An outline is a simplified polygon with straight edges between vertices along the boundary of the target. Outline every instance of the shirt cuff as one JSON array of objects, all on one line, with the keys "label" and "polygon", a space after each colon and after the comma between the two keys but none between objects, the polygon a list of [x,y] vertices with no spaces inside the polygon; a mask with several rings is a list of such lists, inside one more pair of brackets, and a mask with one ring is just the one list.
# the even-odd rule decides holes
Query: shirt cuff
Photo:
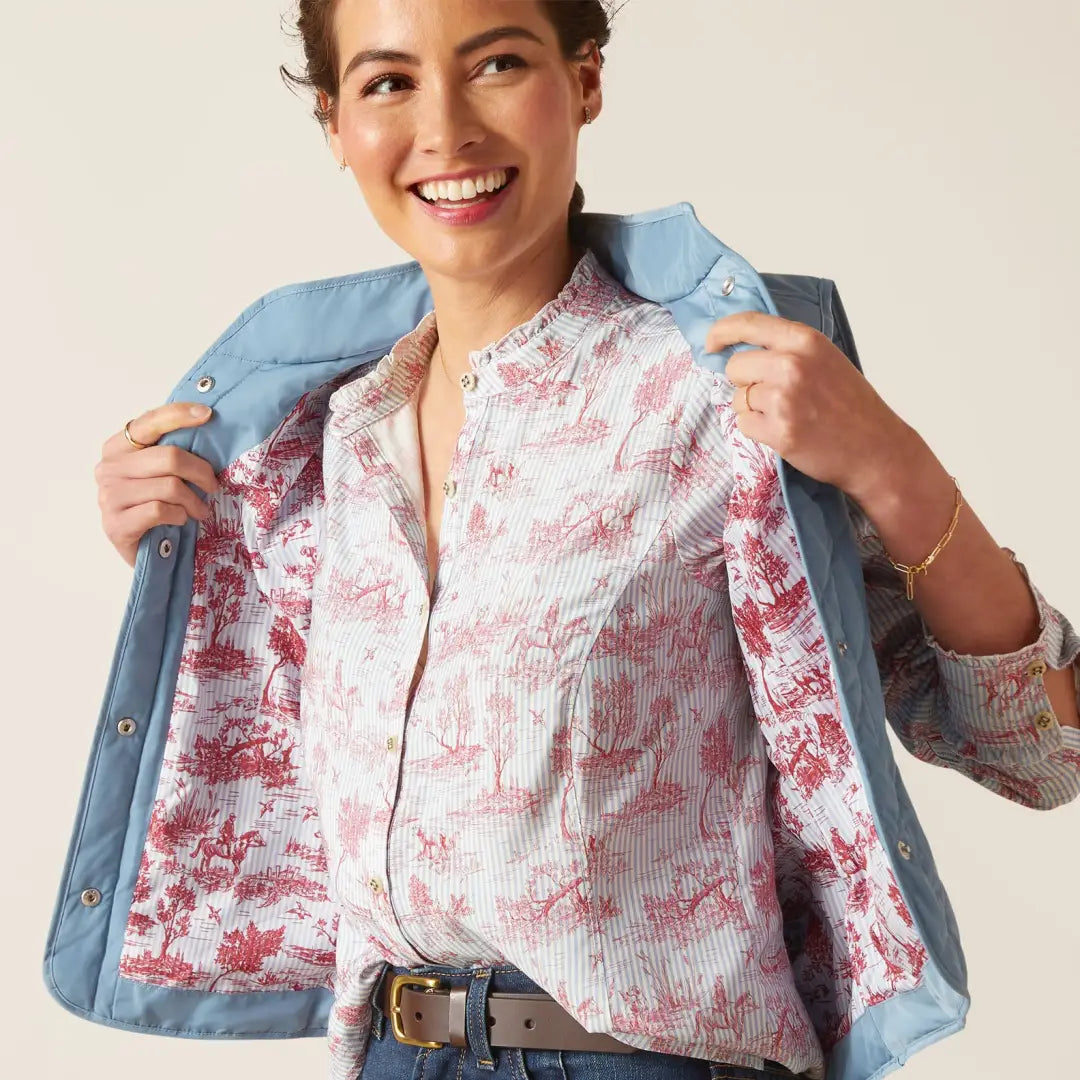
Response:
[{"label": "shirt cuff", "polygon": [[1013,551],[1005,548],[1021,571],[1039,611],[1039,634],[1035,641],[1013,652],[984,655],[964,654],[942,647],[920,616],[926,643],[936,655],[938,671],[947,689],[949,723],[962,741],[966,739],[978,759],[996,764],[1029,764],[1046,758],[1064,746],[1080,749],[1080,729],[1059,725],[1042,676],[1048,668],[1072,667],[1075,693],[1077,682],[1077,658],[1080,653],[1080,637],[1067,618],[1047,601]]}]

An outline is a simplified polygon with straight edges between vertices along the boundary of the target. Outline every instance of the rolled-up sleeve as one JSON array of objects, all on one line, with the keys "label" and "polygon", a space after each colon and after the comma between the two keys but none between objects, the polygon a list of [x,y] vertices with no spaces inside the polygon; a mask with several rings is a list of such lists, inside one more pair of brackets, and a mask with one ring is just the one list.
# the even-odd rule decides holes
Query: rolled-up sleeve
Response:
[{"label": "rolled-up sleeve", "polygon": [[884,692],[887,719],[903,745],[920,760],[959,771],[995,793],[1033,808],[1050,809],[1072,801],[1080,792],[1080,729],[1059,725],[1042,676],[1049,668],[1071,668],[1076,688],[1080,637],[1068,619],[1046,599],[1030,577],[1026,566],[1010,551],[1039,609],[1039,635],[1035,641],[1011,653],[970,655],[946,649],[936,640],[915,605],[906,599],[903,576],[893,568],[865,512],[849,497],[847,503],[861,557],[872,640]]}]

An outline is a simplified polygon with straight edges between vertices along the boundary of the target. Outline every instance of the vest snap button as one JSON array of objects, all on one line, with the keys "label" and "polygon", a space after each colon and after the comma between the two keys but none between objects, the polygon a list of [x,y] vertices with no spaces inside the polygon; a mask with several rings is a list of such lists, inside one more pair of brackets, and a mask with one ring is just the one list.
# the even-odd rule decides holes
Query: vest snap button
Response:
[{"label": "vest snap button", "polygon": [[215,380],[209,376],[202,376],[196,384],[197,391],[201,393],[205,393],[211,390],[215,385]]},{"label": "vest snap button", "polygon": [[127,736],[134,734],[137,726],[135,721],[130,718],[121,718],[117,724],[117,729],[120,735]]},{"label": "vest snap button", "polygon": [[721,290],[722,295],[727,296],[733,291],[735,283],[735,277],[730,275],[725,278],[721,285]]},{"label": "vest snap button", "polygon": [[905,841],[900,840],[897,846],[900,854],[905,860],[910,860],[912,856],[912,849]]},{"label": "vest snap button", "polygon": [[101,901],[102,897],[99,890],[93,888],[89,888],[82,891],[80,898],[83,905],[89,907],[97,906]]},{"label": "vest snap button", "polygon": [[171,555],[173,548],[173,542],[167,538],[161,541],[158,548],[159,555],[163,558],[167,558]]}]

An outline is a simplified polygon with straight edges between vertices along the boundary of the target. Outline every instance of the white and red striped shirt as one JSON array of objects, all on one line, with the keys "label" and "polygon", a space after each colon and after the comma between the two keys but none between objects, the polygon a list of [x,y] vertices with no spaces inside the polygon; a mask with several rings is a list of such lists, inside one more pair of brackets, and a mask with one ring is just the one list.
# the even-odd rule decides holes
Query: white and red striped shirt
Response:
[{"label": "white and red striped shirt", "polygon": [[[819,1075],[824,1058],[785,951],[770,815],[772,765],[755,710],[739,635],[754,632],[731,607],[727,560],[733,420],[731,383],[697,365],[669,313],[623,289],[588,251],[557,298],[492,346],[469,355],[474,380],[464,389],[465,418],[450,467],[434,587],[430,599],[416,400],[438,334],[431,312],[377,366],[333,392],[324,443],[325,511],[303,687],[304,740],[341,917],[337,946],[337,1003],[330,1026],[337,1080],[354,1076],[363,1056],[370,993],[384,962],[518,965],[586,1024],[639,1047],[759,1066],[764,1057]],[[975,667],[922,642],[955,694]],[[872,916],[851,910],[851,934],[873,938]],[[426,634],[430,653],[411,703],[408,694]],[[878,619],[902,617],[894,596]]]}]

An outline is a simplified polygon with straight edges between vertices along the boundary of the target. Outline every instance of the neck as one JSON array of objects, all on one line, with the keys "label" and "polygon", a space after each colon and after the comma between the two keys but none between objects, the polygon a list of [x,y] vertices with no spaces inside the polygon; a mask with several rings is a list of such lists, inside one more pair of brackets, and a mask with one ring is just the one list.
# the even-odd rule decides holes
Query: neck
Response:
[{"label": "neck", "polygon": [[510,266],[500,268],[498,276],[491,278],[463,279],[439,275],[426,274],[433,301],[443,362],[452,381],[471,369],[468,358],[470,352],[482,349],[500,339],[510,330],[533,317],[545,304],[554,299],[570,277],[582,252],[572,245],[564,227],[557,239],[549,239]]}]

